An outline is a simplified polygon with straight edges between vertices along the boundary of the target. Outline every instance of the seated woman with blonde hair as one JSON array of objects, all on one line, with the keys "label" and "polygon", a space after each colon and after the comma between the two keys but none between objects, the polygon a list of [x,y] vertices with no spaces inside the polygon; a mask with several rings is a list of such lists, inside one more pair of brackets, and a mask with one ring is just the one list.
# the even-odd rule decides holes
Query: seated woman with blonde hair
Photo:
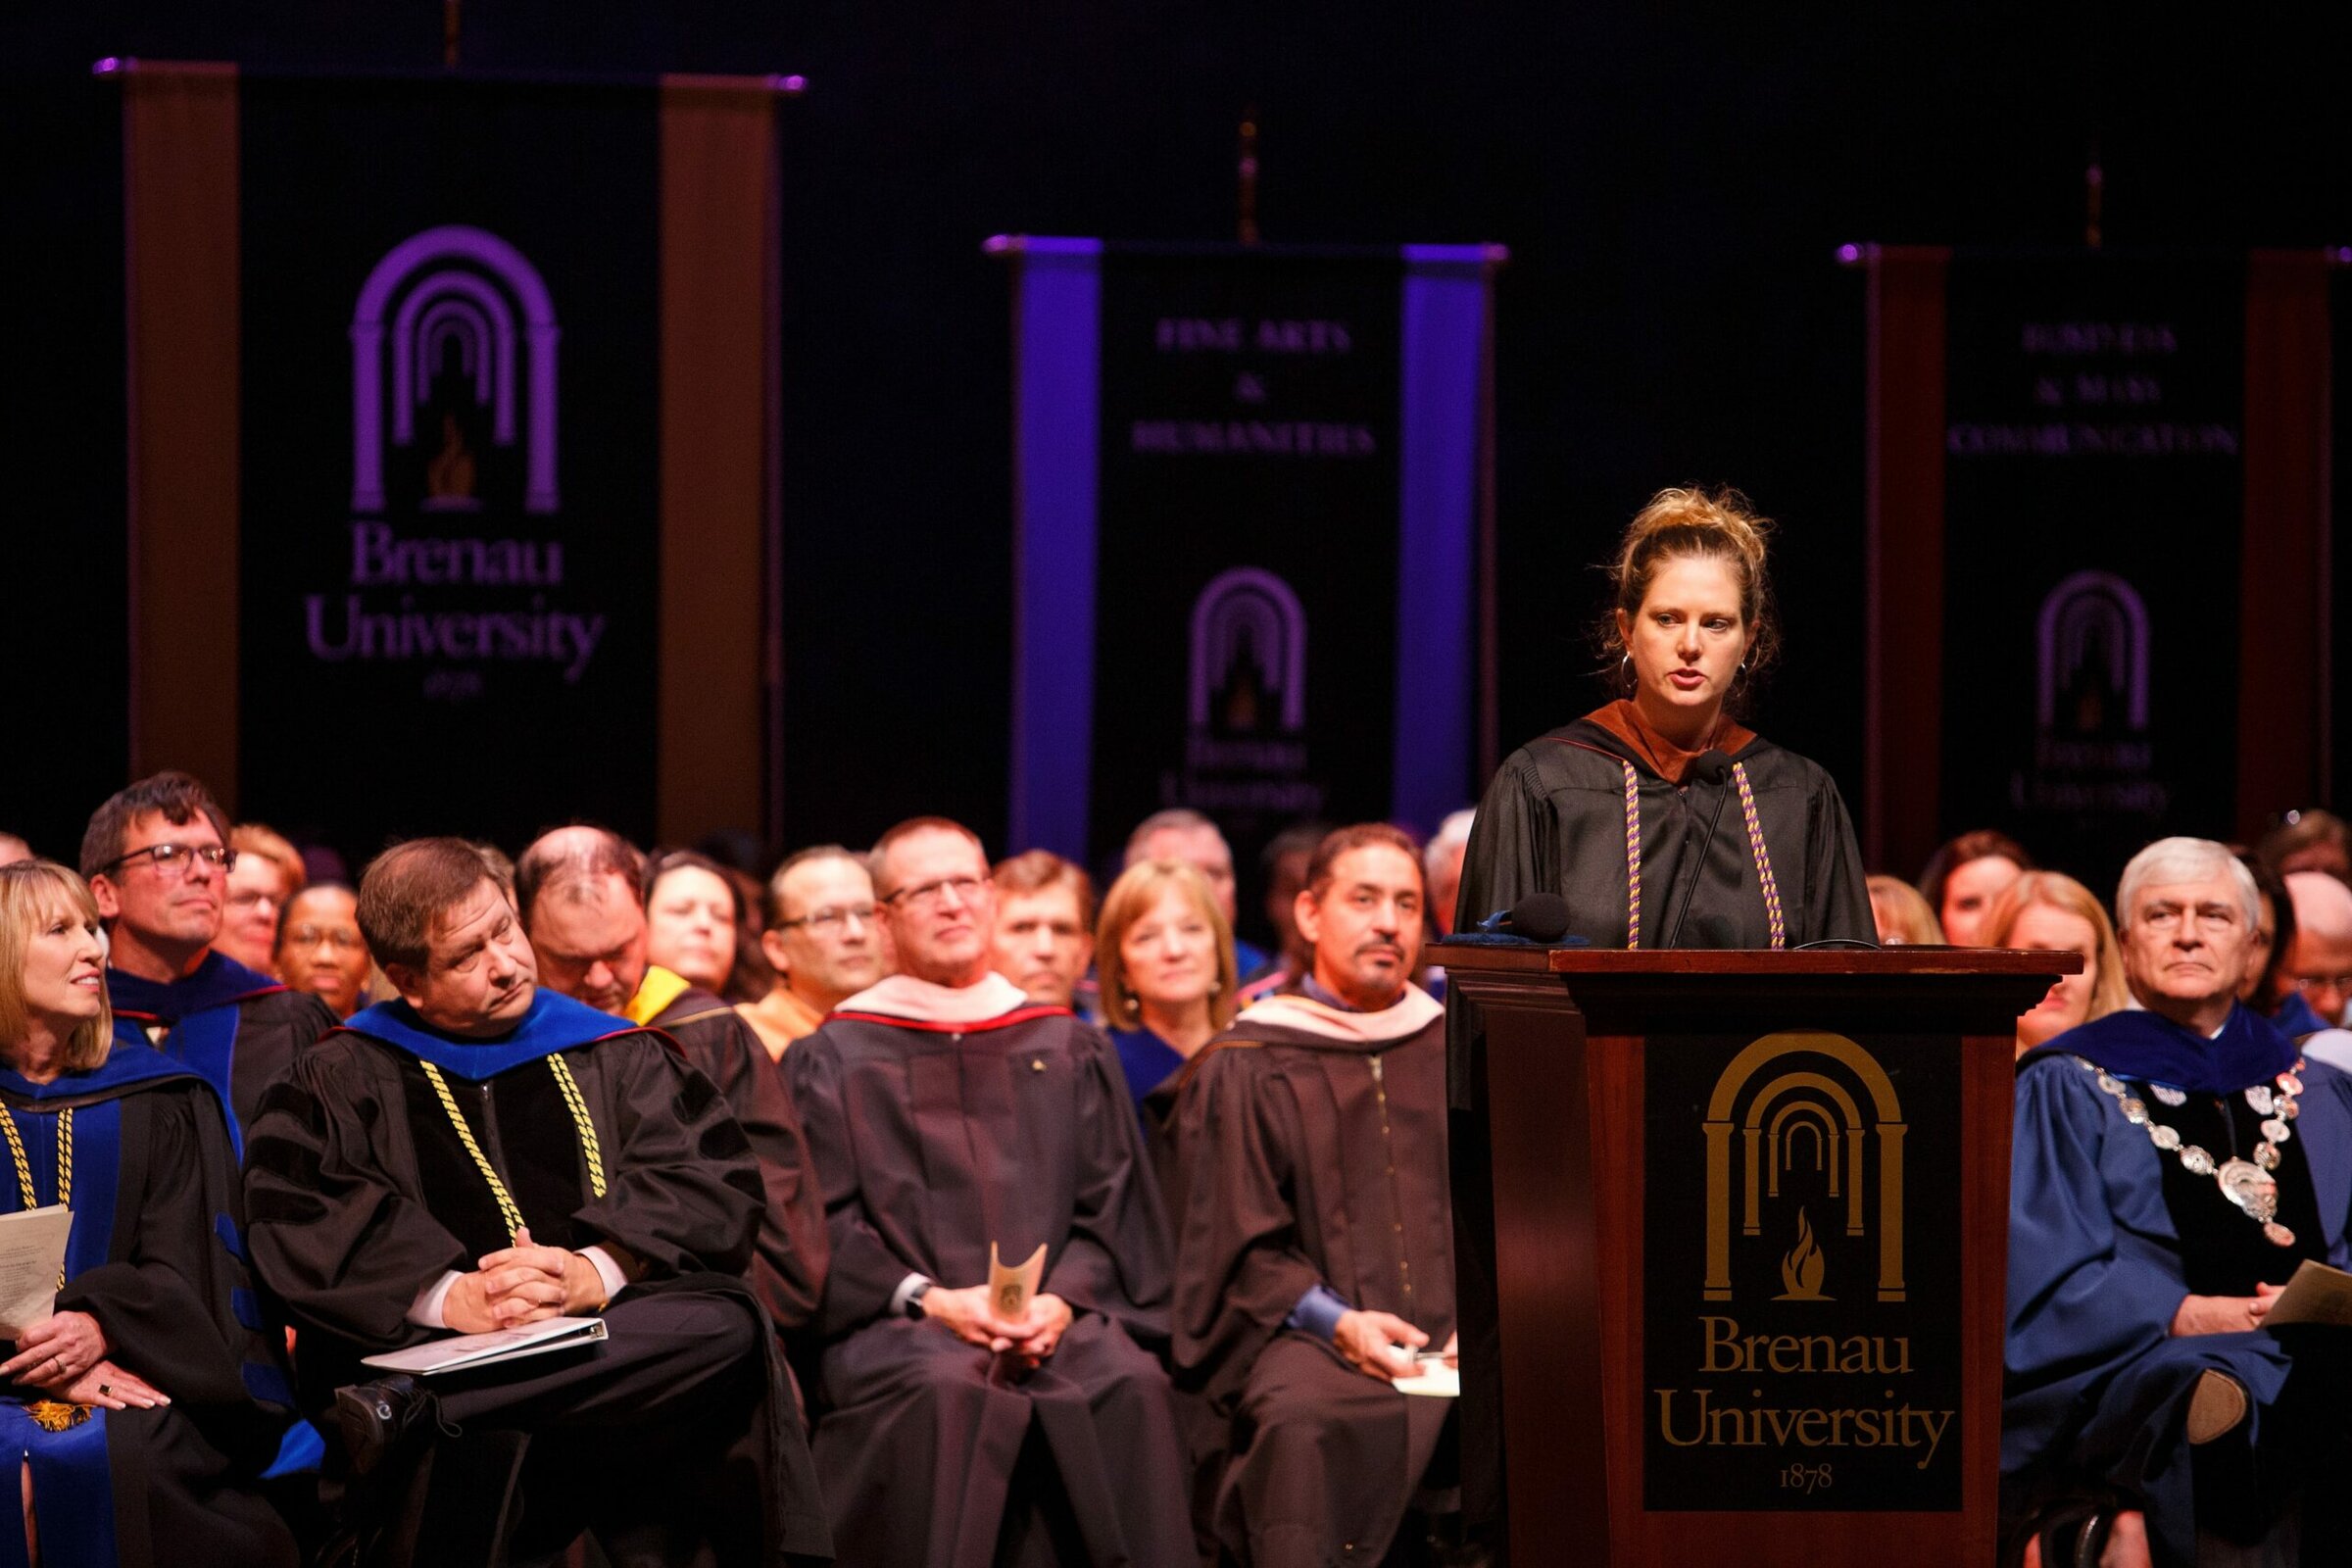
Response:
[{"label": "seated woman with blonde hair", "polygon": [[2017,1021],[2016,1050],[2019,1056],[2069,1029],[2105,1016],[2129,1004],[2130,998],[2114,930],[2100,902],[2084,885],[2060,872],[2027,871],[2005,888],[1986,911],[1979,931],[1982,947],[2082,954],[2086,961],[2081,973],[2061,976],[2042,1000]]},{"label": "seated woman with blonde hair", "polygon": [[1884,946],[1943,946],[1944,934],[1931,906],[1919,891],[1900,879],[1889,875],[1876,874],[1867,877],[1867,887],[1879,942]]},{"label": "seated woman with blonde hair", "polygon": [[1176,860],[1145,860],[1126,869],[1104,897],[1096,948],[1103,1014],[1147,1135],[1155,1121],[1145,1103],[1154,1091],[1170,1081],[1203,1046],[1233,1020],[1239,994],[1234,940],[1207,880],[1193,866]]},{"label": "seated woman with blonde hair", "polygon": [[141,1565],[165,1561],[286,1565],[297,1556],[291,1535],[257,1488],[290,1419],[291,1390],[254,1300],[237,1235],[243,1205],[224,1109],[207,1081],[143,1045],[114,1040],[99,912],[84,883],[54,862],[23,860],[0,867],[0,1215],[55,1207],[71,1214],[55,1301],[30,1321],[0,1326],[15,1342],[0,1369],[0,1437],[22,1460],[18,1484],[0,1484],[0,1564]]}]

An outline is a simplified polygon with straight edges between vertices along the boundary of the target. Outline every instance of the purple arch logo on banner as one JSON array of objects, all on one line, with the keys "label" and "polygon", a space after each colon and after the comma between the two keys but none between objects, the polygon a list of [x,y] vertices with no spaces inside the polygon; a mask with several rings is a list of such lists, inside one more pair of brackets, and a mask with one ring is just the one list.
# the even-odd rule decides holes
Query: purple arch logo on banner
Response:
[{"label": "purple arch logo on banner", "polygon": [[[559,514],[557,387],[560,329],[552,296],[537,269],[514,244],[479,226],[446,224],[423,229],[397,244],[372,268],[359,293],[349,330],[352,369],[352,462],[349,570],[344,593],[305,596],[305,640],[318,661],[412,662],[424,665],[423,695],[439,701],[468,701],[488,694],[487,667],[517,662],[553,664],[568,684],[587,671],[605,632],[605,614],[563,608],[548,596],[566,581],[563,540],[500,534],[495,518],[506,509],[485,505],[486,465],[519,468],[502,489],[519,482],[519,512],[542,520]],[[422,611],[414,589],[493,590],[478,608]],[[432,524],[432,533],[403,533],[402,520]],[[472,516],[489,525],[466,530]]]},{"label": "purple arch logo on banner", "polygon": [[[529,428],[526,511],[539,514],[557,510],[556,403],[558,329],[552,299],[538,271],[514,246],[484,229],[447,224],[413,235],[389,252],[366,280],[352,320],[354,450],[353,511],[383,512],[385,314],[395,298],[400,301],[391,325],[392,443],[414,445],[416,410],[429,404],[446,349],[457,348],[460,373],[470,377],[476,405],[492,410],[495,444],[512,447],[515,440],[516,311],[522,316]],[[434,486],[428,489],[428,510],[471,497]]]},{"label": "purple arch logo on banner", "polygon": [[2037,731],[2031,762],[2011,776],[2012,804],[2020,809],[2123,812],[2159,820],[2169,805],[2171,790],[2157,771],[2157,755],[2150,739],[2150,672],[2153,651],[2149,613],[2142,595],[2122,575],[2096,569],[2074,572],[2054,586],[2042,600],[2035,622]]}]

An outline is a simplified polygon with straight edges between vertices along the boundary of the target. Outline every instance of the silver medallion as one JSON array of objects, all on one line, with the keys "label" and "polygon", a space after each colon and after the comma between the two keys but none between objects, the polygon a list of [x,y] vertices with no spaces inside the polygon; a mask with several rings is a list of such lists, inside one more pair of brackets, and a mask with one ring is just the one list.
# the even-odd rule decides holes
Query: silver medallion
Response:
[{"label": "silver medallion", "polygon": [[2290,1229],[2275,1221],[2266,1221],[2262,1227],[2265,1238],[2275,1246],[2282,1248],[2289,1248],[2295,1245],[2295,1235]]},{"label": "silver medallion", "polygon": [[2148,1087],[2151,1094],[2160,1102],[2169,1106],[2178,1107],[2185,1103],[2188,1097],[2186,1092],[2168,1085],[2151,1083]]},{"label": "silver medallion", "polygon": [[2278,1074],[2277,1082],[2278,1088],[2291,1096],[2301,1095],[2304,1087],[2300,1079],[2294,1072]]},{"label": "silver medallion", "polygon": [[2255,1162],[2267,1171],[2276,1170],[2280,1162],[2280,1156],[2278,1150],[2273,1144],[2257,1145],[2254,1154]]},{"label": "silver medallion", "polygon": [[2249,1087],[2243,1092],[2246,1102],[2260,1116],[2269,1117],[2273,1112],[2275,1096],[2269,1085],[2258,1084]]},{"label": "silver medallion", "polygon": [[2134,1125],[2144,1125],[2149,1119],[2145,1103],[2136,1098],[2126,1098],[2121,1102],[2121,1108],[2128,1121]]},{"label": "silver medallion", "polygon": [[2200,1176],[2214,1174],[2216,1167],[2211,1155],[2199,1146],[2187,1145],[2179,1152],[2181,1165],[2192,1173]]},{"label": "silver medallion", "polygon": [[2278,1194],[2276,1182],[2256,1164],[2245,1160],[2233,1158],[2222,1165],[2217,1174],[2217,1180],[2225,1197],[2255,1220],[2268,1222],[2274,1218],[2277,1209]]},{"label": "silver medallion", "polygon": [[2149,1127],[2149,1136],[2157,1148],[2170,1152],[2179,1149],[2181,1137],[2176,1129],[2168,1125],[2154,1124]]},{"label": "silver medallion", "polygon": [[2110,1074],[2102,1070],[2098,1073],[2096,1081],[2102,1091],[2112,1096],[2120,1096],[2125,1092],[2124,1085]]},{"label": "silver medallion", "polygon": [[2264,1138],[2273,1144],[2283,1144],[2289,1140],[2291,1132],[2284,1120],[2275,1117],[2263,1121],[2260,1129]]}]

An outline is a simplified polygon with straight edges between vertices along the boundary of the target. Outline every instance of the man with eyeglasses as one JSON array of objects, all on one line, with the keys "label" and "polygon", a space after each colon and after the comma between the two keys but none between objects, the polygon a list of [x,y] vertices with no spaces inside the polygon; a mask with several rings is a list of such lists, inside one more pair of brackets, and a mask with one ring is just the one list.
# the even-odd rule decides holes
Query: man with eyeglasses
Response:
[{"label": "man with eyeglasses", "polygon": [[208,1079],[231,1109],[239,1134],[258,1112],[263,1092],[301,1053],[338,1023],[336,1015],[318,997],[296,991],[212,949],[220,937],[234,851],[227,847],[227,818],[200,781],[185,772],[162,772],[116,793],[93,813],[82,840],[79,864],[111,936],[108,980],[118,1038],[151,1044]]},{"label": "man with eyeglasses", "polygon": [[[1177,1565],[1195,1562],[1182,1450],[1168,1378],[1145,1345],[1165,1342],[1170,1284],[1168,1236],[1117,1058],[1106,1038],[1059,1006],[1035,1004],[990,965],[997,901],[980,840],[960,823],[925,816],[891,828],[873,852],[876,902],[901,972],[847,1000],[782,1059],[804,1117],[832,1233],[833,1261],[817,1322],[814,1452],[841,1561],[908,1567],[1009,1560]],[[1042,1274],[1024,1306],[992,1291],[992,1257],[1014,1269],[1043,1248]]]},{"label": "man with eyeglasses", "polygon": [[358,923],[356,893],[339,882],[320,882],[306,887],[288,902],[278,931],[274,959],[275,972],[291,989],[318,997],[340,1017],[347,1018],[368,1002],[370,957]]},{"label": "man with eyeglasses", "polygon": [[766,997],[737,1008],[760,1036],[771,1058],[779,1061],[792,1044],[813,1031],[838,1003],[877,982],[888,970],[869,871],[863,860],[841,846],[828,844],[800,850],[781,862],[768,881],[761,950],[780,981]]},{"label": "man with eyeglasses", "polygon": [[526,849],[515,866],[516,906],[534,954],[539,985],[666,1036],[724,1096],[758,1155],[766,1195],[752,1281],[780,1331],[799,1328],[813,1314],[825,1270],[826,1234],[800,1124],[784,1085],[749,1026],[728,1003],[648,959],[644,856],[618,835],[601,827],[575,825],[547,832]]},{"label": "man with eyeglasses", "polygon": [[2284,877],[2292,908],[2294,935],[2281,969],[2280,984],[2290,988],[2278,1016],[2281,1027],[2297,1038],[2307,1055],[2352,1071],[2352,888],[2326,871],[2299,871]]}]

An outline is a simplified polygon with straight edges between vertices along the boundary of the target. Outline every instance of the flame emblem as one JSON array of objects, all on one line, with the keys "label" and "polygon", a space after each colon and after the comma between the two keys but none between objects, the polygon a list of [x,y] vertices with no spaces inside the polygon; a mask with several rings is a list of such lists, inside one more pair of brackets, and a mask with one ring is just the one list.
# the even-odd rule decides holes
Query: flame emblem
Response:
[{"label": "flame emblem", "polygon": [[1805,1209],[1799,1207],[1796,1245],[1782,1258],[1779,1270],[1787,1291],[1776,1298],[1782,1300],[1828,1300],[1820,1290],[1826,1271],[1826,1259],[1815,1239]]}]

